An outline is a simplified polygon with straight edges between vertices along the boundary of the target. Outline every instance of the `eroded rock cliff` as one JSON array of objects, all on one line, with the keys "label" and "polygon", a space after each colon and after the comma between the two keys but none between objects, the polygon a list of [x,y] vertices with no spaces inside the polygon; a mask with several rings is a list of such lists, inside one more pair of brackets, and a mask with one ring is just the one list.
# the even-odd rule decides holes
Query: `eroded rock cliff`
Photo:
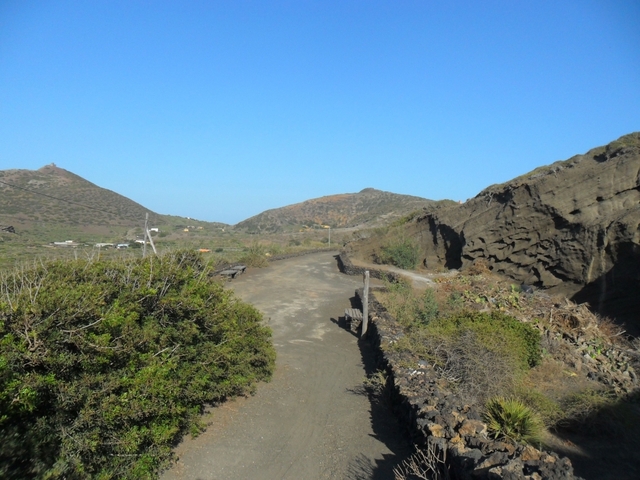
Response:
[{"label": "eroded rock cliff", "polygon": [[416,225],[428,235],[422,235],[427,263],[438,262],[452,268],[463,267],[479,259],[485,259],[493,269],[524,283],[560,290],[581,302],[587,301],[601,313],[633,321],[639,317],[640,253],[640,131],[622,137],[608,145],[534,171],[504,184],[491,186],[464,204],[422,216]]}]

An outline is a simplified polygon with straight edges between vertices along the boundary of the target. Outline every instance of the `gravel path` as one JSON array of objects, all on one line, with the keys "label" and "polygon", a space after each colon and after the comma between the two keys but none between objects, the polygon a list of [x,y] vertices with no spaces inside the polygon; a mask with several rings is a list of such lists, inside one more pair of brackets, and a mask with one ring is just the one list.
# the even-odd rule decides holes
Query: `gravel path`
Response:
[{"label": "gravel path", "polygon": [[333,253],[320,253],[276,262],[267,268],[248,271],[230,284],[240,297],[260,309],[273,331],[273,339],[278,354],[274,378],[269,384],[260,384],[254,396],[231,401],[211,412],[207,420],[211,423],[206,432],[194,439],[187,439],[177,448],[178,462],[160,478],[165,480],[182,479],[340,479],[393,479],[392,468],[410,453],[410,446],[403,438],[395,419],[385,406],[369,399],[362,389],[362,382],[372,363],[372,352],[338,324],[361,281],[360,277],[348,277],[339,273]]}]

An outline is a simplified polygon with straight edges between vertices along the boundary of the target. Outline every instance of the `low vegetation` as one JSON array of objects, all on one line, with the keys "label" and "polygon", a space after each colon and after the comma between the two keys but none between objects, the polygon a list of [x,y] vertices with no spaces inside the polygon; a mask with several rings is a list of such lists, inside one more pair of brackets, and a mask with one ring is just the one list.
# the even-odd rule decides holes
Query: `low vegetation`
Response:
[{"label": "low vegetation", "polygon": [[638,444],[631,433],[640,427],[640,414],[635,403],[638,399],[636,376],[638,356],[625,357],[622,352],[638,351],[622,334],[620,327],[589,312],[587,308],[541,294],[524,293],[520,287],[510,284],[479,264],[456,276],[444,275],[437,278],[435,287],[423,291],[415,290],[405,283],[389,285],[375,296],[404,327],[405,333],[390,347],[401,353],[408,363],[427,362],[435,367],[464,402],[483,406],[490,433],[495,437],[525,442],[554,442],[554,437],[547,431],[588,436],[598,435],[623,441],[618,453],[631,455]]},{"label": "low vegetation", "polygon": [[259,312],[210,279],[210,269],[198,254],[183,251],[144,259],[54,261],[2,274],[0,285],[0,421],[4,439],[0,445],[0,477],[5,478],[149,478],[171,459],[171,448],[185,432],[197,433],[200,429],[199,416],[205,405],[250,392],[256,382],[271,377],[275,355],[268,328],[262,326]]},{"label": "low vegetation", "polygon": [[427,289],[420,293],[413,290],[409,283],[401,281],[396,283],[389,282],[385,282],[385,290],[376,294],[384,304],[387,309],[392,316],[405,327],[412,327],[418,324],[426,325],[431,320],[438,317],[439,309],[433,289]]},{"label": "low vegetation", "polygon": [[539,444],[543,438],[544,426],[538,414],[518,399],[510,398],[496,397],[487,402],[485,418],[487,422],[488,431],[495,438],[501,438],[518,442],[533,443]]},{"label": "low vegetation", "polygon": [[384,264],[391,264],[405,270],[409,270],[413,269],[417,266],[420,256],[420,252],[417,244],[413,241],[407,238],[403,238],[388,243],[382,246],[380,250],[380,254],[378,258],[378,262]]}]

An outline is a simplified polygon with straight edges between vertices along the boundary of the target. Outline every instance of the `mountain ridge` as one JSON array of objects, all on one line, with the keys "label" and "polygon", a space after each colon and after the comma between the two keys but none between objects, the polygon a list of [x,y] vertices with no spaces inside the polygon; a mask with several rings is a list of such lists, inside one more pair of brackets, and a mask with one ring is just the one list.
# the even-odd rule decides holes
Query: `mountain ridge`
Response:
[{"label": "mountain ridge", "polygon": [[[70,171],[64,169],[52,163],[35,170],[21,169],[0,170],[0,225],[11,224],[26,226],[42,225],[47,223],[80,227],[88,227],[93,226],[134,228],[142,226],[147,213],[151,224],[174,224],[194,220],[184,217],[160,214],[116,192],[99,186]],[[199,222],[225,227],[229,225],[219,222]]]}]

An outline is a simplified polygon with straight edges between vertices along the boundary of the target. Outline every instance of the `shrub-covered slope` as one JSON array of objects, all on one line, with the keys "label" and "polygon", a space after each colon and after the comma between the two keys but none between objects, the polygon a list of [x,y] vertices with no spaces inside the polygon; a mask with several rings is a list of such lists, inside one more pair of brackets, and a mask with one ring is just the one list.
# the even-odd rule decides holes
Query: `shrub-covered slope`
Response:
[{"label": "shrub-covered slope", "polygon": [[[638,431],[640,424],[639,395],[640,341],[626,338],[615,324],[590,312],[586,307],[530,289],[523,290],[488,271],[480,261],[464,274],[437,276],[432,287],[422,291],[413,290],[402,281],[388,286],[370,297],[373,331],[379,335],[384,357],[393,368],[394,384],[403,398],[401,409],[406,408],[410,424],[417,429],[415,442],[421,447],[438,445],[455,473],[450,478],[574,478],[569,464],[536,451],[533,446],[571,457],[578,475],[591,479],[639,478]],[[430,467],[445,465],[443,458],[422,458],[418,455],[419,470],[404,469],[424,476],[399,475],[398,478],[448,478],[426,475]],[[497,443],[486,436],[498,438]]]},{"label": "shrub-covered slope", "polygon": [[[139,225],[150,211],[143,206],[110,190],[104,189],[68,171],[51,164],[34,171],[28,170],[0,170],[0,212],[0,221],[8,224],[28,221],[76,225],[119,225],[133,227]],[[151,212],[150,221],[154,224],[161,222],[161,216]],[[60,201],[55,198],[60,198],[68,201]]]},{"label": "shrub-covered slope", "polygon": [[198,431],[198,416],[204,405],[248,391],[256,381],[270,378],[275,355],[270,340],[270,331],[260,323],[260,313],[209,278],[209,271],[196,254],[184,252],[154,258],[120,261],[97,261],[55,262],[3,275],[0,282],[0,424],[4,436],[0,445],[0,478],[148,478],[170,459],[172,446],[186,430]]}]

